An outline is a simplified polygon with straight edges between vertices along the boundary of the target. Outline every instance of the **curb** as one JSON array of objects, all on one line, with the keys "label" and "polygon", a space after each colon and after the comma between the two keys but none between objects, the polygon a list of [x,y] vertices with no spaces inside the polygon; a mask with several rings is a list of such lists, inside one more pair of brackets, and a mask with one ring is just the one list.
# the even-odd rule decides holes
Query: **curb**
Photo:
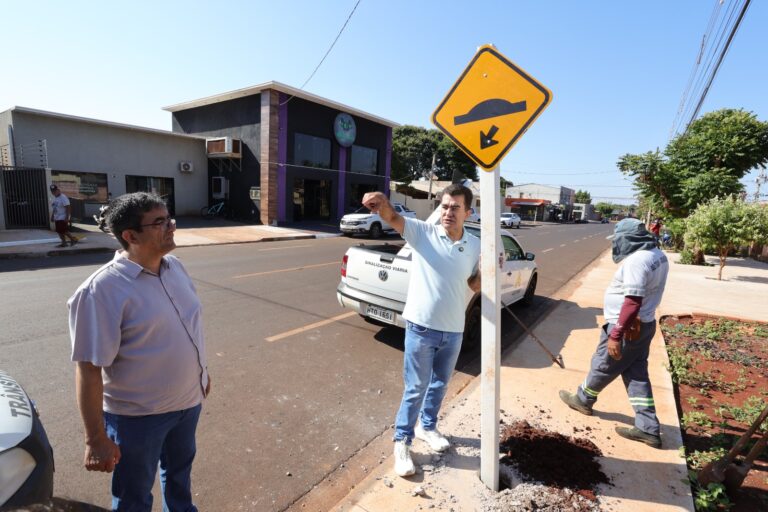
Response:
[{"label": "curb", "polygon": [[[80,248],[72,250],[54,250],[43,252],[30,252],[8,253],[0,254],[0,260],[51,257],[64,256],[78,254],[112,253],[118,248],[100,247],[94,248]],[[236,241],[230,241],[200,244],[178,245],[176,249],[191,247],[200,247],[226,245],[246,244],[253,243],[300,240],[315,239],[336,238],[341,237],[341,234],[331,234],[321,233],[319,234],[313,234],[278,237],[267,237],[256,240]]]}]

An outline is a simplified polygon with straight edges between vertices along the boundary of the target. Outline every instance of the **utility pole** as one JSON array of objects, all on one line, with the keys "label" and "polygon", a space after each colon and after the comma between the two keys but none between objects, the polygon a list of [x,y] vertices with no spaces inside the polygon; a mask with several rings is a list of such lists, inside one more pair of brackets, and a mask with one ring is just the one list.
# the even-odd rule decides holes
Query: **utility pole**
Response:
[{"label": "utility pole", "polygon": [[755,179],[756,187],[754,197],[754,202],[759,202],[760,198],[760,192],[761,184],[768,182],[768,176],[767,176],[764,168],[760,170],[760,175]]},{"label": "utility pole", "polygon": [[434,171],[436,163],[436,153],[433,152],[431,168],[430,167],[429,182],[429,189],[428,198],[431,202],[432,198],[432,188],[434,175]]}]

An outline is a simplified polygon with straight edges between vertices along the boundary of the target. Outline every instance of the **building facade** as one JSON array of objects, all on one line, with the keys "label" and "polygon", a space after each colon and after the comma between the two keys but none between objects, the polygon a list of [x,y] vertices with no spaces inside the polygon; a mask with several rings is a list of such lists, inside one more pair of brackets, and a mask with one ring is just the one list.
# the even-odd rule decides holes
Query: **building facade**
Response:
[{"label": "building facade", "polygon": [[522,218],[529,220],[556,221],[568,221],[572,215],[575,196],[575,190],[566,187],[545,185],[531,183],[507,187],[505,194],[506,198],[505,203],[514,211],[518,210]]},{"label": "building facade", "polygon": [[[207,202],[206,178],[199,170],[206,169],[205,138],[166,131],[56,113],[17,106],[0,114],[0,165],[10,168],[46,169],[43,193],[47,194],[48,184],[55,183],[72,201],[73,219],[88,218],[111,198],[128,192],[149,191],[164,197],[173,215],[196,215]],[[16,198],[20,192],[29,193],[24,187],[6,179],[0,179],[3,216],[2,228],[7,227],[5,211],[12,206],[10,202],[23,203]]]},{"label": "building facade", "polygon": [[166,107],[173,114],[173,132],[239,141],[242,149],[239,165],[225,164],[214,158],[209,158],[208,180],[222,179],[228,189],[227,200],[234,211],[258,210],[257,214],[263,224],[287,223],[305,220],[335,222],[345,214],[359,207],[363,195],[370,190],[388,191],[391,166],[392,128],[398,124],[276,82],[269,82],[261,85]]}]

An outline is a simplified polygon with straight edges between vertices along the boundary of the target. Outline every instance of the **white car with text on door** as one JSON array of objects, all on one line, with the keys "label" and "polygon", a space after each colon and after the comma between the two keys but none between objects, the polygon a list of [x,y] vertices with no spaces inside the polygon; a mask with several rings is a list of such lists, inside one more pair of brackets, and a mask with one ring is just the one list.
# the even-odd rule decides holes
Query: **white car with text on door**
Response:
[{"label": "white car with text on door", "polygon": [[[378,238],[384,233],[391,233],[395,230],[381,218],[378,213],[373,213],[364,206],[350,214],[344,215],[340,221],[340,231],[345,235],[350,236],[354,234],[366,234],[373,238]],[[404,217],[416,217],[416,213],[399,203],[393,203],[393,206],[398,214]]]},{"label": "white car with text on door", "polygon": [[[367,320],[404,327],[405,321],[402,316],[408,289],[412,251],[410,245],[389,244],[368,246],[361,244],[349,248],[343,258],[341,269],[341,281],[337,288],[337,299],[342,306],[357,312]],[[520,301],[524,304],[530,304],[534,297],[537,281],[537,267],[532,253],[526,253],[513,235],[505,230],[501,230],[501,240],[504,249],[505,259],[501,275],[501,301],[507,305]],[[467,287],[465,310],[465,325],[464,340],[469,345],[479,342],[480,334],[480,293],[474,293]],[[476,236],[480,237],[480,224],[466,223],[464,228]]]}]

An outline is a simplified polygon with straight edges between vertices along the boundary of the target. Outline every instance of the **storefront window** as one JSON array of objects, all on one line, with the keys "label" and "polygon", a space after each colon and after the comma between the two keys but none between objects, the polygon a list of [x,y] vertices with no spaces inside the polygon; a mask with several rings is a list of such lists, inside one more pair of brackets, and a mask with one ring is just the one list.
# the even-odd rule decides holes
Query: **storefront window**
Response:
[{"label": "storefront window", "polygon": [[361,146],[353,145],[351,153],[351,172],[367,174],[377,174],[378,150]]},{"label": "storefront window", "polygon": [[298,133],[294,134],[294,164],[312,167],[331,168],[331,143],[330,139]]},{"label": "storefront window", "polygon": [[108,199],[107,174],[97,173],[71,172],[56,171],[52,171],[51,175],[52,183],[57,185],[69,199],[75,199],[90,203],[106,203]]}]

